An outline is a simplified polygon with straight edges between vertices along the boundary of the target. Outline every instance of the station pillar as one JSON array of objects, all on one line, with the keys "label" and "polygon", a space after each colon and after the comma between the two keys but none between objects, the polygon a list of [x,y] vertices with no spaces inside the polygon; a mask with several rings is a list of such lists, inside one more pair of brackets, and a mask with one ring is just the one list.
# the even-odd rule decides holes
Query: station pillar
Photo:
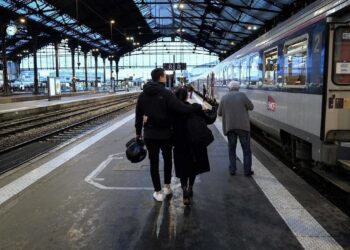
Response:
[{"label": "station pillar", "polygon": [[98,85],[98,63],[99,49],[93,49],[92,52],[93,55],[95,60],[95,86],[97,89]]},{"label": "station pillar", "polygon": [[2,45],[2,55],[3,73],[3,95],[9,95],[11,94],[10,89],[8,78],[7,68],[7,64],[6,47],[6,23],[1,23],[0,26],[1,37]]},{"label": "station pillar", "polygon": [[85,89],[88,90],[88,79],[87,64],[87,53],[89,53],[85,51],[83,52],[84,54],[84,67],[85,83]]},{"label": "station pillar", "polygon": [[106,84],[106,59],[107,55],[101,54],[101,56],[103,60],[103,83]]},{"label": "station pillar", "polygon": [[113,56],[108,56],[108,60],[110,61],[110,82],[111,90],[114,90],[113,85],[113,81],[112,77],[113,73]]},{"label": "station pillar", "polygon": [[72,69],[72,79],[71,84],[72,88],[72,92],[76,92],[76,81],[75,64],[75,51],[77,47],[77,43],[75,41],[71,41],[71,39],[68,43],[69,49],[70,47],[71,55],[72,61],[71,59],[72,65],[71,63]]},{"label": "station pillar", "polygon": [[19,58],[17,58],[16,63],[16,78],[17,80],[20,76],[21,72],[21,59]]},{"label": "station pillar", "polygon": [[85,89],[87,92],[88,88],[88,78],[87,61],[87,57],[88,53],[90,50],[90,48],[86,46],[82,45],[81,48],[82,53],[83,51],[84,59],[84,68],[85,84]]},{"label": "station pillar", "polygon": [[38,38],[38,34],[37,29],[36,31],[35,28],[32,31],[32,36],[33,54],[34,72],[34,90],[33,94],[37,95],[38,93],[39,95],[39,91],[38,84],[39,86],[38,74],[37,57]]},{"label": "station pillar", "polygon": [[98,87],[98,56],[96,55],[94,56],[95,62],[95,87]]},{"label": "station pillar", "polygon": [[55,58],[55,65],[56,77],[59,77],[59,70],[60,66],[59,61],[59,42],[57,41],[54,42]]},{"label": "station pillar", "polygon": [[116,77],[115,81],[114,90],[115,92],[116,86],[117,84],[118,86],[118,82],[119,68],[119,63],[120,57],[118,56],[115,57],[116,69]]}]

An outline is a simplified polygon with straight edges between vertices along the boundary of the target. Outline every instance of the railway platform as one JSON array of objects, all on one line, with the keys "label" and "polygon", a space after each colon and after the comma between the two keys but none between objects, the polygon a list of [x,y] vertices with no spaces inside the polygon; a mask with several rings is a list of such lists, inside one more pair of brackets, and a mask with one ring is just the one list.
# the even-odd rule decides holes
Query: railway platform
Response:
[{"label": "railway platform", "polygon": [[[126,93],[130,93],[137,92],[139,89],[131,89],[129,92],[123,91],[113,93],[109,92],[99,92],[81,95],[66,96],[62,96],[60,100],[55,100],[49,101],[47,96],[43,99],[39,99],[33,100],[33,99],[21,101],[15,101],[16,97],[12,97],[13,101],[9,102],[1,102],[0,98],[0,121],[9,119],[20,118],[48,111],[58,110],[69,107],[73,104],[76,105],[82,104],[93,103],[97,99],[101,100],[106,99],[112,97],[116,95],[121,95]],[[1,97],[4,98],[11,98],[9,97]]]},{"label": "railway platform", "polygon": [[[47,94],[41,94],[35,95],[27,93],[17,93],[10,96],[0,96],[0,104],[10,103],[17,102],[33,101],[37,100],[48,99],[48,98]],[[102,90],[100,91],[89,91],[69,92],[64,92],[62,93],[62,97],[71,97],[76,96],[89,95],[103,93],[107,93],[110,91]]]},{"label": "railway platform", "polygon": [[[211,126],[215,139],[208,150],[211,167],[211,172],[199,176],[195,185],[193,203],[190,207],[185,207],[182,202],[182,193],[179,182],[176,178],[172,178],[173,195],[161,203],[154,201],[152,197],[153,190],[150,176],[148,159],[134,165],[127,161],[124,154],[126,142],[134,136],[134,111],[132,110],[80,137],[71,143],[50,152],[0,176],[0,249],[270,249],[350,249],[350,218],[337,208],[272,155],[256,143],[252,141],[254,177],[244,177],[240,160],[236,176],[229,175],[227,142],[222,133],[220,120]],[[241,160],[242,152],[238,150],[238,155]]]}]

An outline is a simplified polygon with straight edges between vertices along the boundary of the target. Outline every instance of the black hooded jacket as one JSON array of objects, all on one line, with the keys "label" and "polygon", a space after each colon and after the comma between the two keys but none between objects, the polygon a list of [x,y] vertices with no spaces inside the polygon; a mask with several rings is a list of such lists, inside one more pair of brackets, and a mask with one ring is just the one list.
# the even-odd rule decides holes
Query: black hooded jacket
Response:
[{"label": "black hooded jacket", "polygon": [[[202,108],[200,104],[187,105],[177,99],[173,93],[165,88],[164,84],[156,82],[148,82],[144,87],[143,92],[139,96],[136,107],[136,115],[135,126],[137,135],[141,135],[143,125],[144,127],[144,138],[149,139],[161,140],[170,138],[172,134],[172,124],[174,115],[173,114],[174,112],[184,114],[198,111]],[[147,122],[143,123],[143,117],[147,115]]]}]

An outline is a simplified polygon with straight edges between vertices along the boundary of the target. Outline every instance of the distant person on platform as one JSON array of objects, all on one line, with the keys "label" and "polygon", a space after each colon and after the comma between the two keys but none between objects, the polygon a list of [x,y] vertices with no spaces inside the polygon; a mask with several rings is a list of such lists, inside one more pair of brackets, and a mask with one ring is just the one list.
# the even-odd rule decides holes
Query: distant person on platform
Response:
[{"label": "distant person on platform", "polygon": [[231,81],[228,86],[229,90],[227,94],[223,96],[220,102],[218,109],[218,115],[222,117],[222,122],[223,130],[224,134],[228,137],[229,159],[230,163],[229,170],[231,175],[235,175],[236,171],[236,152],[237,138],[239,138],[242,147],[243,153],[243,162],[244,172],[245,176],[250,176],[255,173],[251,170],[252,160],[252,156],[250,142],[250,124],[248,111],[253,110],[254,106],[253,104],[244,93],[239,92],[240,87],[239,82]]},{"label": "distant person on platform", "polygon": [[[160,68],[156,68],[151,73],[152,81],[143,86],[143,91],[139,96],[136,107],[136,118],[135,122],[136,134],[136,138],[141,138],[142,134],[142,126],[144,129],[144,139],[148,152],[150,163],[150,168],[151,176],[155,192],[153,194],[153,198],[157,201],[164,201],[164,195],[170,195],[172,192],[170,185],[171,181],[172,167],[172,127],[174,112],[183,114],[200,111],[202,108],[200,104],[191,105],[187,105],[178,100],[173,93],[165,88],[166,78],[164,69]],[[164,162],[164,191],[161,193],[161,185],[159,173],[159,153],[161,149]]]},{"label": "distant person on platform", "polygon": [[203,83],[203,101],[207,100],[206,99],[206,97],[207,91],[205,85]]},{"label": "distant person on platform", "polygon": [[112,89],[115,85],[116,79],[116,73],[112,70],[111,74],[111,78],[112,86],[111,85]]},{"label": "distant person on platform", "polygon": [[192,85],[190,84],[187,85],[187,86],[189,94],[189,98],[192,99],[192,97],[194,89]]}]

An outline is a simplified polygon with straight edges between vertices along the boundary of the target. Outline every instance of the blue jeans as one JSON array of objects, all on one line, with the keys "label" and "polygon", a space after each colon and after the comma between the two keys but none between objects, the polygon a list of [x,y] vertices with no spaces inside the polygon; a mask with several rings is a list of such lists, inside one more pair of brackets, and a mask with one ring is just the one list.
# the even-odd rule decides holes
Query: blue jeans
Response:
[{"label": "blue jeans", "polygon": [[230,163],[229,169],[231,173],[235,173],[236,171],[236,155],[237,137],[238,137],[242,147],[243,153],[243,161],[244,173],[247,174],[251,171],[252,160],[252,156],[250,144],[250,132],[242,130],[236,129],[229,131],[227,136],[228,138],[229,157]]}]

